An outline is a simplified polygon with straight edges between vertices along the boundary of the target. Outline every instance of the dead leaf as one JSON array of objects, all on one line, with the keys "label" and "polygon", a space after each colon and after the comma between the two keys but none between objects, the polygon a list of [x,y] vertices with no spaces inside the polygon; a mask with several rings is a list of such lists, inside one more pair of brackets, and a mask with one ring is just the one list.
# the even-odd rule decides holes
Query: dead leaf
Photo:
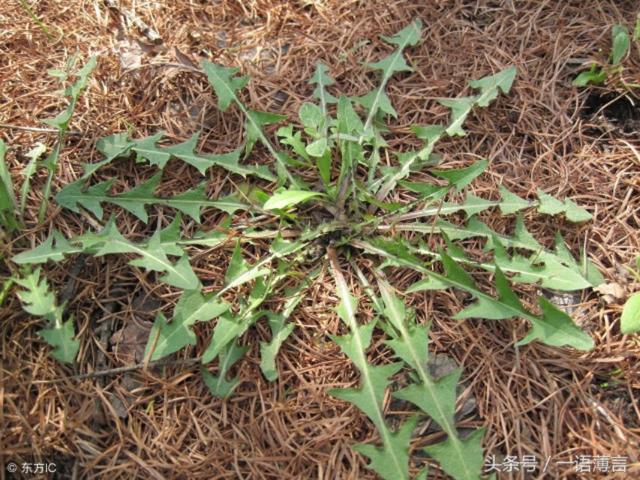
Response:
[{"label": "dead leaf", "polygon": [[593,289],[602,295],[604,301],[608,304],[614,303],[618,300],[624,299],[626,296],[626,291],[624,287],[617,283],[614,282],[610,283],[606,283],[598,286]]},{"label": "dead leaf", "polygon": [[151,322],[144,322],[137,320],[130,320],[125,327],[115,332],[111,337],[110,342],[114,353],[117,360],[127,365],[140,363],[144,360],[144,356],[146,345],[151,327]]}]

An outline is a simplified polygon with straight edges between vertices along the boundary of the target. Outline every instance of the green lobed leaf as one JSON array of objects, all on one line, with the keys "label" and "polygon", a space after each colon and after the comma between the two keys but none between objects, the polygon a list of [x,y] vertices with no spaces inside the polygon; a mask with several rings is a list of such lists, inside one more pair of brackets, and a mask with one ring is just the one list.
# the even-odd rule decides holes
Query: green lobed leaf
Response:
[{"label": "green lobed leaf", "polygon": [[187,255],[183,254],[175,264],[167,258],[167,247],[161,242],[159,230],[155,232],[146,245],[133,243],[122,236],[113,222],[110,222],[101,233],[97,243],[102,243],[95,253],[96,257],[108,254],[129,253],[138,254],[140,258],[132,260],[128,263],[133,266],[137,266],[149,271],[165,272],[163,276],[158,279],[178,288],[189,290],[195,290],[201,287],[200,281],[191,268]]},{"label": "green lobed leaf", "polygon": [[[16,264],[34,264],[45,263],[50,260],[55,262],[63,260],[67,255],[79,253],[88,253],[95,254],[102,244],[110,240],[110,230],[115,228],[111,219],[100,234],[88,233],[67,239],[56,230],[40,245],[33,249],[22,252],[11,259]],[[202,231],[196,232],[193,238],[180,238],[179,226],[181,217],[179,213],[170,225],[159,232],[161,245],[167,255],[180,256],[184,253],[181,246],[186,245],[195,245],[209,248],[221,245],[229,238],[226,233],[214,230],[208,232]],[[142,241],[137,245],[143,248],[148,245],[148,241]]]},{"label": "green lobed leaf", "polygon": [[80,347],[80,342],[75,338],[75,333],[73,323],[73,319],[69,318],[66,322],[62,322],[54,325],[51,328],[40,330],[39,334],[49,345],[53,347],[51,354],[55,359],[63,363],[72,363],[74,362]]},{"label": "green lobed leaf", "polygon": [[80,346],[78,340],[74,339],[75,334],[72,317],[63,322],[63,315],[64,305],[58,307],[54,293],[50,289],[46,277],[39,278],[42,271],[38,268],[22,277],[14,278],[15,283],[24,288],[16,293],[22,304],[22,308],[29,314],[42,317],[49,322],[49,328],[40,330],[39,334],[53,349],[50,354],[60,362],[70,363],[74,361]]},{"label": "green lobed leaf", "polygon": [[[455,479],[481,479],[480,473],[484,465],[484,459],[482,445],[482,439],[484,435],[484,429],[477,429],[465,438],[461,440],[450,438],[438,444],[427,446],[423,450],[438,461],[444,471]],[[457,440],[460,455],[456,456],[451,455],[453,444]],[[459,457],[465,458],[461,463]]]},{"label": "green lobed leaf", "polygon": [[391,242],[380,238],[371,242],[351,241],[352,245],[374,254],[383,255],[388,261],[392,261],[401,266],[411,268],[450,286],[469,293],[474,297],[475,303],[458,314],[456,318],[467,318],[471,316],[490,319],[503,319],[516,317],[528,320],[531,325],[530,332],[517,344],[522,345],[537,339],[553,347],[567,345],[578,349],[587,350],[593,347],[593,339],[574,324],[569,316],[560,311],[543,298],[539,298],[543,315],[535,315],[523,308],[500,270],[496,267],[496,287],[498,299],[478,289],[473,278],[448,255],[444,251],[440,252],[446,273],[442,275],[423,266],[421,260],[410,253],[407,248],[397,242]]},{"label": "green lobed leaf", "polygon": [[199,290],[184,291],[175,306],[172,320],[168,323],[163,314],[159,313],[156,318],[150,334],[145,353],[145,359],[149,354],[151,362],[165,357],[189,345],[195,345],[196,337],[191,327],[197,322],[210,321],[229,310],[230,304],[214,299],[213,295],[203,296]]},{"label": "green lobed leaf", "polygon": [[446,179],[450,185],[455,187],[458,192],[459,192],[485,171],[488,166],[488,160],[480,160],[473,163],[471,166],[459,169],[443,170],[429,170],[434,175]]},{"label": "green lobed leaf", "polygon": [[[231,342],[242,335],[260,318],[265,316],[267,312],[257,310],[280,281],[288,275],[288,267],[274,275],[270,275],[265,281],[262,277],[256,278],[247,301],[242,303],[242,307],[236,315],[224,314],[220,316],[215,327],[211,341],[202,357],[202,363],[207,363],[215,359],[227,346]],[[232,282],[216,294],[219,297],[236,283],[241,281],[246,275],[250,276],[263,265],[271,261],[274,256],[270,255],[265,257],[244,273],[240,273]],[[267,268],[266,273],[272,273]],[[237,271],[243,271],[243,267]]]},{"label": "green lobed leaf", "polygon": [[21,302],[24,310],[31,315],[47,317],[52,315],[56,308],[56,301],[54,293],[51,290],[45,277],[40,278],[41,270],[42,269],[38,268],[23,277],[14,279],[16,283],[25,289],[17,292],[17,295]]},{"label": "green lobed leaf", "polygon": [[287,118],[286,116],[267,112],[263,112],[252,110],[247,110],[245,126],[245,157],[249,155],[253,149],[255,143],[259,140],[264,144],[269,143],[265,135],[262,130],[262,127],[279,122]]},{"label": "green lobed leaf", "polygon": [[510,90],[516,75],[516,67],[513,65],[493,75],[487,76],[477,80],[473,80],[469,81],[469,86],[480,90],[480,95],[476,103],[479,107],[487,107],[492,101],[496,99],[500,90],[504,94],[508,94]]},{"label": "green lobed leaf", "polygon": [[440,104],[451,109],[451,119],[449,124],[446,129],[446,133],[451,136],[463,136],[467,134],[461,127],[469,114],[475,106],[484,107],[488,106],[490,102],[496,99],[501,90],[505,95],[509,92],[516,74],[516,70],[515,66],[511,66],[498,73],[468,82],[470,86],[480,90],[480,94],[475,96],[470,96],[451,99],[438,99]]},{"label": "green lobed leaf", "polygon": [[290,124],[279,128],[276,133],[280,139],[280,143],[291,146],[294,152],[305,160],[309,160],[309,155],[307,154],[306,147],[302,139],[302,131],[293,132],[293,125]]},{"label": "green lobed leaf", "polygon": [[218,375],[214,375],[203,369],[201,370],[204,382],[215,397],[222,398],[228,398],[240,383],[240,379],[236,377],[230,380],[226,378],[231,367],[244,356],[249,349],[247,346],[240,346],[235,342],[231,342],[223,350],[220,354],[220,362]]},{"label": "green lobed leaf", "polygon": [[325,117],[327,113],[327,105],[331,103],[336,103],[337,99],[326,90],[326,87],[336,84],[335,83],[334,79],[328,75],[328,68],[323,63],[318,61],[313,76],[309,79],[309,83],[317,85],[313,93],[313,94],[320,102],[320,107]]},{"label": "green lobed leaf", "polygon": [[458,480],[479,479],[482,469],[483,452],[481,442],[483,433],[480,429],[474,433],[478,440],[469,443],[459,437],[455,424],[455,411],[456,387],[461,373],[458,369],[436,380],[429,374],[427,358],[428,333],[429,325],[417,325],[413,312],[409,313],[403,303],[393,292],[391,287],[386,281],[379,279],[378,283],[384,305],[383,313],[396,332],[396,337],[386,342],[393,350],[395,354],[414,370],[417,376],[416,382],[394,393],[394,397],[411,402],[432,418],[448,434],[448,439],[434,448],[428,446],[426,451],[439,461],[444,470]]},{"label": "green lobed leaf", "polygon": [[249,80],[248,76],[235,77],[239,70],[238,68],[232,68],[221,66],[205,60],[202,64],[203,69],[218,98],[218,107],[222,112],[226,111],[232,102],[240,103],[239,102],[236,92],[246,86]]},{"label": "green lobed leaf", "polygon": [[408,468],[403,469],[402,473],[404,476],[398,478],[398,465],[408,465],[409,461],[409,457],[408,446],[412,438],[413,431],[417,424],[417,417],[413,416],[402,424],[396,432],[390,433],[389,438],[389,446],[381,448],[366,444],[357,444],[353,446],[354,450],[368,457],[371,461],[367,466],[374,471],[384,479],[393,479],[408,478]]},{"label": "green lobed leaf", "polygon": [[545,214],[554,215],[561,213],[564,213],[569,221],[576,222],[588,221],[588,220],[592,219],[592,215],[582,207],[580,207],[571,200],[566,198],[564,202],[556,199],[542,190],[538,188],[537,193],[539,200],[538,212]]},{"label": "green lobed leaf", "polygon": [[248,282],[264,276],[270,274],[272,271],[268,268],[261,268],[267,263],[264,259],[251,266],[243,259],[241,252],[241,245],[238,239],[233,254],[225,275],[225,289],[234,288]]},{"label": "green lobed leaf", "polygon": [[236,196],[231,195],[218,200],[209,200],[205,194],[204,184],[172,197],[157,197],[154,192],[159,184],[162,172],[158,172],[144,183],[126,192],[115,195],[107,195],[113,183],[113,180],[102,182],[84,190],[82,185],[86,182],[82,179],[67,185],[56,195],[56,200],[60,205],[79,214],[81,207],[87,209],[99,219],[103,218],[102,203],[110,203],[120,206],[134,215],[146,224],[148,220],[146,205],[165,205],[176,209],[192,217],[196,222],[200,223],[200,210],[207,207],[211,207],[231,213],[241,209],[247,209],[248,205],[242,203]]},{"label": "green lobed leaf", "polygon": [[44,120],[43,123],[56,127],[62,132],[65,132],[68,126],[75,109],[76,103],[83,90],[87,87],[90,75],[97,65],[97,56],[91,56],[86,63],[76,74],[77,78],[76,82],[65,90],[65,96],[69,97],[70,102],[67,108],[53,118]]},{"label": "green lobed leaf", "polygon": [[285,116],[264,112],[260,112],[248,109],[236,95],[236,91],[247,85],[248,77],[234,77],[239,70],[235,68],[226,68],[204,60],[203,68],[218,97],[219,108],[223,111],[227,109],[231,102],[235,102],[245,117],[245,158],[252,151],[253,147],[258,140],[264,145],[277,162],[278,179],[283,183],[287,179],[292,186],[299,186],[300,182],[287,170],[287,164],[283,152],[277,152],[262,130],[263,126],[281,121]]},{"label": "green lobed leaf", "polygon": [[21,174],[24,179],[20,191],[20,213],[21,217],[24,217],[28,197],[31,185],[31,179],[35,174],[39,165],[39,160],[46,152],[47,148],[43,143],[37,142],[34,147],[27,152],[25,156],[30,159],[28,163],[21,173]]},{"label": "green lobed leaf", "polygon": [[292,323],[287,323],[287,318],[281,314],[276,314],[268,311],[267,315],[269,327],[272,335],[270,342],[260,342],[260,354],[261,356],[260,367],[263,374],[268,381],[275,381],[278,377],[278,373],[275,360],[279,350],[284,342],[292,332],[296,326]]},{"label": "green lobed leaf", "polygon": [[382,406],[385,391],[389,384],[388,378],[402,368],[400,363],[376,366],[369,364],[365,351],[370,346],[374,322],[358,326],[355,313],[357,305],[356,299],[351,294],[344,278],[338,267],[336,259],[330,256],[331,268],[337,287],[338,295],[341,302],[337,309],[337,313],[345,324],[349,327],[350,333],[341,337],[332,338],[360,371],[360,384],[358,388],[329,390],[329,394],[354,404],[369,417],[380,434],[382,445],[382,449],[371,446],[358,446],[359,451],[368,456],[372,462],[368,465],[385,480],[393,480],[408,479],[408,449],[412,424],[408,423],[395,434],[391,431],[385,421]]},{"label": "green lobed leaf", "polygon": [[250,175],[272,181],[276,179],[266,166],[250,165],[244,165],[239,163],[241,153],[240,149],[220,154],[214,154],[196,153],[200,132],[194,133],[189,139],[184,142],[166,147],[160,147],[155,145],[164,138],[164,132],[160,131],[154,135],[139,139],[129,139],[126,133],[117,134],[101,139],[98,143],[98,149],[107,157],[97,163],[84,165],[85,172],[81,178],[86,179],[99,168],[109,163],[115,158],[123,156],[129,156],[131,152],[135,152],[138,163],[147,161],[161,169],[164,169],[169,160],[173,157],[193,166],[203,175],[211,168],[217,166],[244,177]]},{"label": "green lobed leaf", "polygon": [[389,43],[397,46],[397,49],[390,55],[375,63],[367,64],[370,68],[382,71],[382,76],[379,87],[374,91],[367,95],[363,101],[368,109],[368,116],[363,129],[367,135],[378,112],[381,107],[384,112],[395,116],[395,112],[385,92],[386,85],[389,80],[396,72],[407,71],[412,70],[407,64],[403,56],[403,50],[409,46],[415,45],[420,41],[421,37],[422,22],[418,19],[416,19],[392,37],[383,36],[382,39]]}]

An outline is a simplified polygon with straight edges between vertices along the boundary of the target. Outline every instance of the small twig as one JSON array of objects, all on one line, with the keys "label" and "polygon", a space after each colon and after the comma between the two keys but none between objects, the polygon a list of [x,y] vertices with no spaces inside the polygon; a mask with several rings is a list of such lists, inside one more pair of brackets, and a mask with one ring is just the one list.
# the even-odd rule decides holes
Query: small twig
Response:
[{"label": "small twig", "polygon": [[[141,369],[145,369],[145,363],[140,363],[138,364],[97,371],[65,377],[61,377],[48,380],[37,380],[30,383],[35,384],[49,384],[63,382],[69,380],[79,380],[99,377],[119,374]],[[149,362],[148,367],[175,365],[196,363],[201,361],[201,357],[196,357],[194,358],[176,360],[161,360],[154,362]]]},{"label": "small twig", "polygon": [[618,437],[623,443],[627,443],[628,439],[622,430],[619,426],[619,422],[614,419],[609,413],[601,404],[591,397],[587,397],[588,401],[594,410],[602,416],[613,429],[615,433]]},{"label": "small twig", "polygon": [[[18,125],[8,124],[0,124],[0,128],[16,130],[30,131],[34,132],[43,133],[58,133],[58,129],[37,127],[22,126]],[[81,132],[77,131],[67,131],[67,135],[81,135]]]},{"label": "small twig", "polygon": [[53,38],[46,24],[41,20],[38,17],[33,11],[29,4],[24,0],[19,0],[19,3],[23,9],[37,25],[44,33],[50,42]]}]

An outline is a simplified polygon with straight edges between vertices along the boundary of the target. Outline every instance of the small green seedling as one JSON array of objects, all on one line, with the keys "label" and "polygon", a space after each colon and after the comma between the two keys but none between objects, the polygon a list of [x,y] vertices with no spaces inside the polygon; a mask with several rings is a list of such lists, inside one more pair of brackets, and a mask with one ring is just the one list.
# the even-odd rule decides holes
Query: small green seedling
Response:
[{"label": "small green seedling", "polygon": [[[624,334],[628,334],[640,332],[640,292],[636,292],[629,297],[625,303],[621,317],[621,332]],[[635,278],[637,282],[640,282],[640,256],[636,258],[636,270],[630,269],[629,270]]]},{"label": "small green seedling", "polygon": [[[596,63],[592,64],[589,70],[581,72],[572,82],[574,86],[583,87],[589,85],[603,85],[607,79],[613,76],[620,76],[624,69],[621,63],[630,51],[630,38],[629,33],[626,27],[622,25],[614,25],[612,28],[612,46],[609,56],[608,63],[600,65]],[[636,24],[633,38],[637,43],[640,33],[640,18]],[[635,87],[640,85],[628,84],[621,78],[622,85]]]},{"label": "small green seedling", "polygon": [[7,163],[5,159],[7,149],[5,143],[0,138],[0,226],[10,232],[16,230],[20,224],[16,216],[17,204],[13,189],[13,184]]},{"label": "small green seedling", "polygon": [[75,360],[81,343],[74,338],[75,334],[73,324],[73,318],[69,317],[67,321],[63,320],[65,305],[58,305],[54,294],[50,289],[46,278],[41,278],[39,267],[23,276],[14,279],[15,283],[23,288],[17,294],[25,311],[32,315],[41,317],[49,322],[49,328],[39,331],[41,337],[53,348],[51,355],[62,363],[71,363]]}]

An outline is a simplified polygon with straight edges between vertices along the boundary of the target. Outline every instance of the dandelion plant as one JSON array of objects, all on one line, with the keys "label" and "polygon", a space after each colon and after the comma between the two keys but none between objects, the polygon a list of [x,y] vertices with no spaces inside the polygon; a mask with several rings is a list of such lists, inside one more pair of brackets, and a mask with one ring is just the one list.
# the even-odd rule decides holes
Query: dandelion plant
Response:
[{"label": "dandelion plant", "polygon": [[[586,222],[592,215],[570,199],[557,199],[540,189],[533,198],[524,199],[502,186],[491,199],[470,193],[474,180],[488,168],[489,160],[479,160],[457,169],[440,164],[437,148],[441,139],[467,135],[463,125],[476,108],[485,108],[510,91],[517,72],[513,66],[468,83],[468,95],[438,101],[451,112],[448,123],[411,126],[420,146],[414,150],[393,151],[387,142],[392,134],[385,122],[398,115],[386,87],[399,74],[411,74],[413,67],[405,55],[421,41],[421,21],[414,21],[394,35],[381,37],[392,52],[367,66],[380,77],[377,88],[360,96],[341,96],[327,66],[319,62],[309,82],[313,87],[312,99],[300,105],[297,121],[284,124],[284,115],[254,110],[245,100],[243,90],[250,80],[236,69],[204,61],[203,68],[221,111],[237,108],[244,117],[244,142],[236,150],[214,154],[198,151],[198,133],[183,143],[166,146],[161,132],[139,140],[119,132],[97,143],[104,159],[86,166],[79,180],[63,187],[56,195],[57,204],[74,212],[86,211],[102,222],[105,208],[121,208],[147,224],[150,204],[175,212],[171,223],[145,239],[128,240],[110,216],[101,230],[69,238],[54,230],[43,244],[13,257],[17,264],[59,262],[72,255],[126,255],[132,267],[160,273],[156,279],[181,293],[172,311],[157,312],[146,349],[146,359],[156,361],[190,346],[202,363],[203,380],[215,397],[230,397],[244,380],[231,372],[248,350],[243,335],[258,322],[267,322],[272,338],[260,343],[261,371],[269,381],[278,381],[278,352],[295,328],[295,310],[317,278],[329,278],[328,287],[335,288],[343,334],[331,337],[353,364],[358,377],[354,387],[332,389],[329,394],[358,408],[376,430],[379,441],[354,446],[381,478],[388,480],[410,479],[413,460],[410,454],[413,431],[421,416],[431,418],[447,437],[423,450],[456,480],[481,478],[483,428],[463,436],[455,425],[456,388],[462,373],[462,367],[438,379],[430,375],[428,349],[431,312],[409,308],[412,293],[453,289],[467,293],[472,300],[460,312],[451,312],[453,322],[469,318],[494,320],[525,319],[530,330],[517,344],[536,342],[588,350],[594,343],[568,316],[540,295],[535,311],[512,288],[517,283],[565,291],[590,288],[603,280],[587,258],[575,259],[558,233],[554,248],[543,247],[527,230],[525,214],[562,215],[569,222]],[[171,157],[187,163],[204,175],[208,169],[223,169],[246,180],[251,189],[229,190],[217,198],[207,196],[206,182],[169,198],[156,193]],[[115,178],[96,183],[91,179],[103,165],[134,159],[158,169],[151,177],[125,192],[111,193]],[[197,247],[229,249],[223,284],[213,290],[206,288],[191,265],[189,254]],[[213,229],[202,225],[194,236],[183,234],[183,215],[199,224],[205,209],[219,209],[229,217]],[[385,398],[390,389],[392,396],[414,406],[415,410],[396,427],[387,416]],[[497,232],[479,218],[489,209],[514,218],[515,229],[511,233]],[[402,292],[386,278],[389,267],[416,271],[422,278]],[[392,362],[373,363],[368,351],[376,338],[382,338]],[[196,323],[213,323],[207,346],[196,353]],[[258,240],[270,242],[269,250],[249,260],[244,246]],[[485,251],[481,259],[463,247],[470,238],[482,243]],[[393,378],[402,370],[409,372],[410,385],[395,389]],[[257,149],[271,156],[271,166],[254,162]],[[474,272],[489,272],[491,286],[480,283]],[[375,318],[367,318],[359,307],[371,302]],[[426,478],[426,467],[421,466],[415,478]]]}]

